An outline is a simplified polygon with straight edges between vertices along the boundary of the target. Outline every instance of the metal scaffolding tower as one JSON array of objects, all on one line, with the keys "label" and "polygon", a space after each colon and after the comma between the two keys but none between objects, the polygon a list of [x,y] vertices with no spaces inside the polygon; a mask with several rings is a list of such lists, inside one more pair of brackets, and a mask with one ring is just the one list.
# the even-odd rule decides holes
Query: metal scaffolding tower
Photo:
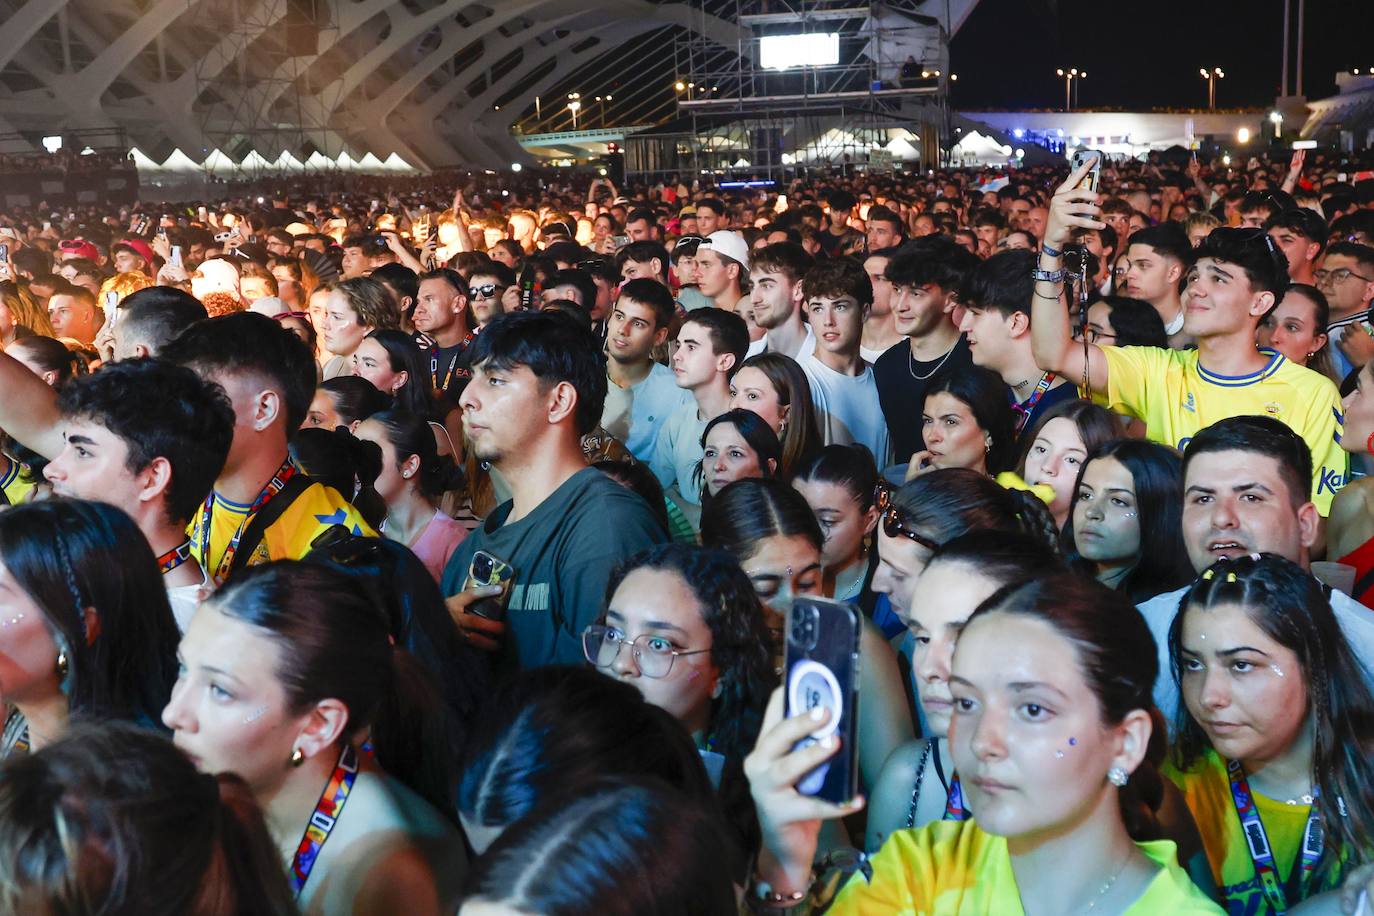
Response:
[{"label": "metal scaffolding tower", "polygon": [[[947,23],[919,11],[925,0],[894,0],[862,3],[855,0],[734,0],[734,12],[725,14],[742,26],[736,48],[724,48],[704,37],[705,29],[685,29],[674,48],[678,116],[673,121],[626,138],[626,173],[641,178],[692,175],[720,178],[780,178],[814,168],[889,171],[896,160],[938,161],[941,136],[948,133],[949,36]],[[783,36],[830,52],[832,56],[776,60],[771,53]],[[694,15],[721,14],[719,0],[693,0]]]}]

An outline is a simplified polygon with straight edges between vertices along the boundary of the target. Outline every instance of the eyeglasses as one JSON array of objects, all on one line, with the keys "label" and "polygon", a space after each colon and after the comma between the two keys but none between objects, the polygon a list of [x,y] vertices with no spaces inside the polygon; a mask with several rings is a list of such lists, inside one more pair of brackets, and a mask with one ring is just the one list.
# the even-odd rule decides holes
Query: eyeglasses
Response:
[{"label": "eyeglasses", "polygon": [[1074,331],[1074,339],[1081,341],[1086,337],[1089,343],[1096,344],[1105,341],[1114,341],[1118,338],[1116,334],[1090,327],[1086,328],[1076,327]]},{"label": "eyeglasses", "polygon": [[624,633],[615,628],[592,624],[583,631],[582,640],[584,655],[590,663],[599,668],[608,668],[615,663],[623,647],[630,645],[637,666],[643,676],[657,679],[665,677],[669,674],[676,657],[694,655],[711,651],[710,649],[694,650],[678,650],[664,637],[645,634],[631,641],[626,641]]},{"label": "eyeglasses", "polygon": [[891,487],[881,481],[875,489],[875,504],[881,521],[883,533],[892,538],[904,537],[932,551],[938,549],[939,544],[905,527],[901,519],[901,511],[893,504]]},{"label": "eyeglasses", "polygon": [[1317,270],[1313,272],[1314,278],[1320,283],[1324,283],[1329,280],[1332,285],[1343,283],[1351,277],[1355,277],[1366,282],[1371,282],[1371,278],[1360,275],[1347,268],[1340,268],[1333,270]]},{"label": "eyeglasses", "polygon": [[[477,299],[477,298],[484,299],[492,298],[497,294],[498,286],[494,284],[485,284],[480,286],[474,286],[470,287],[470,298]],[[499,288],[504,292],[504,287]]]}]

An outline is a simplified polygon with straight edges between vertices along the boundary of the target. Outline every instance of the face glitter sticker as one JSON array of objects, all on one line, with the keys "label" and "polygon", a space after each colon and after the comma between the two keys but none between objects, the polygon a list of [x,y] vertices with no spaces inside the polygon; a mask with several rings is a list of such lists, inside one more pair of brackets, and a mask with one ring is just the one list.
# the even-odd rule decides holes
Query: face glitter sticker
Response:
[{"label": "face glitter sticker", "polygon": [[267,706],[261,706],[245,717],[244,724],[250,724],[260,719],[264,715],[268,708]]},{"label": "face glitter sticker", "polygon": [[13,617],[0,623],[0,628],[8,628],[16,625],[24,619],[26,615],[22,613],[18,613]]},{"label": "face glitter sticker", "polygon": [[1271,663],[1270,668],[1279,678],[1285,677],[1284,671],[1276,664]]},{"label": "face glitter sticker", "polygon": [[1077,741],[1076,737],[1070,737],[1068,742],[1070,746],[1077,746]]}]

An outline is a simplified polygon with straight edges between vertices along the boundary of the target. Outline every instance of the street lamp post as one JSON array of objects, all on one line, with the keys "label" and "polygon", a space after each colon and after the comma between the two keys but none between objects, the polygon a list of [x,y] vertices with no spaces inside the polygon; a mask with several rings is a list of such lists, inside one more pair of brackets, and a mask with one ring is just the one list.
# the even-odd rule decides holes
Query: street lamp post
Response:
[{"label": "street lamp post", "polygon": [[567,107],[572,116],[572,125],[574,131],[578,130],[578,113],[581,107],[580,93],[572,93],[568,95],[569,101]]},{"label": "street lamp post", "polygon": [[1220,67],[1215,67],[1210,70],[1204,68],[1200,68],[1200,75],[1208,84],[1208,101],[1209,110],[1215,110],[1216,82],[1225,77],[1224,71]]},{"label": "street lamp post", "polygon": [[1281,138],[1283,116],[1279,111],[1271,111],[1268,117],[1274,128],[1274,137],[1277,142]]},{"label": "street lamp post", "polygon": [[1077,67],[1066,70],[1061,68],[1056,70],[1056,74],[1065,80],[1065,111],[1071,111],[1076,95],[1073,84],[1075,80],[1081,80],[1087,77],[1086,71],[1080,71]]}]

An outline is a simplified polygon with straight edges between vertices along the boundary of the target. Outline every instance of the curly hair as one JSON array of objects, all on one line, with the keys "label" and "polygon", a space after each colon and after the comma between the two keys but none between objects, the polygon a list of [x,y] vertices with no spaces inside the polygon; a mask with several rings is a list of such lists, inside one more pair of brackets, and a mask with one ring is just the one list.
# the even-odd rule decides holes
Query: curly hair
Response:
[{"label": "curly hair", "polygon": [[641,569],[676,573],[695,595],[702,618],[712,633],[711,660],[720,673],[721,693],[713,701],[707,745],[728,758],[741,759],[751,750],[760,728],[770,692],[778,684],[769,649],[771,638],[764,621],[764,613],[751,582],[733,556],[722,550],[675,543],[650,547],[620,564],[609,577],[605,602],[607,606],[627,575]]}]

